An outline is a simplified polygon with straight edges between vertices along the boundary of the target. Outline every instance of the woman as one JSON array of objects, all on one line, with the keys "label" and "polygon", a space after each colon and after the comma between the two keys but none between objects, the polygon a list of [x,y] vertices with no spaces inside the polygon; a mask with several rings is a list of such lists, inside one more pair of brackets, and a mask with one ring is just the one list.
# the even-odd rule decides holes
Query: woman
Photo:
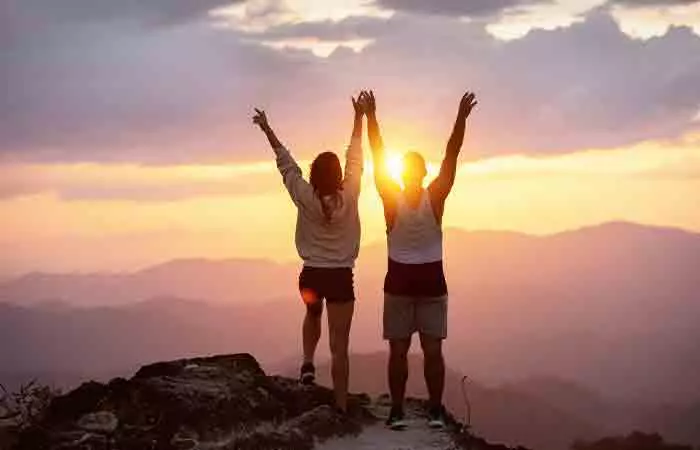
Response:
[{"label": "woman", "polygon": [[299,279],[299,290],[306,307],[306,314],[303,323],[303,347],[304,359],[300,371],[300,381],[304,384],[312,384],[315,379],[314,355],[321,333],[321,316],[326,300],[330,347],[332,358],[331,369],[337,408],[343,412],[347,412],[347,396],[349,372],[348,351],[349,335],[354,309],[353,266],[359,252],[360,228],[358,203],[363,165],[361,141],[365,94],[361,93],[357,100],[353,97],[354,125],[350,144],[347,151],[344,178],[338,157],[333,152],[323,152],[316,157],[311,166],[309,183],[303,179],[301,170],[289,152],[278,139],[269,124],[265,112],[257,109],[253,120],[266,135],[276,155],[276,162],[284,183],[298,211],[296,227],[296,244],[297,250],[304,263]]}]

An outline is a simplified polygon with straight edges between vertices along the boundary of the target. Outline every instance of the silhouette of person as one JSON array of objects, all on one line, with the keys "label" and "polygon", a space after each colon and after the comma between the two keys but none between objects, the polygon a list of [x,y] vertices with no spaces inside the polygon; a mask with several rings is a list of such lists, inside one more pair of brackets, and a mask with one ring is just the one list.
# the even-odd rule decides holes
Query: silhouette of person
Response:
[{"label": "silhouette of person", "polygon": [[313,384],[315,380],[314,356],[321,333],[321,315],[326,301],[331,357],[331,369],[337,408],[346,413],[349,370],[348,351],[350,330],[353,316],[355,298],[353,280],[353,266],[358,255],[361,230],[358,209],[358,203],[363,169],[362,132],[364,104],[359,97],[352,99],[354,110],[354,123],[350,144],[347,150],[344,177],[338,156],[332,152],[322,152],[313,160],[308,183],[302,176],[302,171],[290,153],[278,139],[269,123],[265,111],[255,109],[253,120],[265,134],[276,156],[276,163],[291,198],[297,209],[296,235],[295,240],[298,253],[304,263],[299,278],[299,291],[307,308],[302,328],[303,340],[303,361],[300,371],[300,383]]},{"label": "silhouette of person", "polygon": [[403,157],[402,186],[391,178],[386,164],[384,147],[377,120],[375,94],[371,90],[367,95],[368,134],[373,155],[375,183],[382,201],[387,229],[388,267],[384,287],[383,336],[389,343],[388,380],[393,405],[386,423],[392,429],[405,429],[403,405],[408,374],[407,354],[410,348],[412,335],[418,331],[424,358],[424,374],[429,396],[429,426],[436,428],[445,427],[443,400],[445,369],[441,343],[447,336],[447,288],[443,269],[442,220],[445,202],[455,180],[458,156],[463,143],[467,118],[477,103],[473,93],[466,93],[461,99],[456,120],[438,176],[425,189],[422,184],[427,173],[425,161],[419,153],[409,152]]}]

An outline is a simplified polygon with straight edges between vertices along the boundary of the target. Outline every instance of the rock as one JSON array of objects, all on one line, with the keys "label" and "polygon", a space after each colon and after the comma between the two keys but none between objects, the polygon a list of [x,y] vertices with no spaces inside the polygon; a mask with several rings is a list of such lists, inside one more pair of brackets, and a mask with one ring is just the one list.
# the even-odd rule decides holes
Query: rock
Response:
[{"label": "rock", "polygon": [[[236,354],[163,362],[144,366],[130,379],[117,378],[106,384],[91,382],[82,385],[68,394],[55,398],[40,422],[20,433],[13,446],[13,450],[183,450],[207,449],[228,450],[311,450],[323,442],[331,442],[338,437],[345,436],[351,444],[365,436],[367,430],[380,436],[385,429],[375,415],[375,406],[366,395],[350,395],[348,414],[341,414],[332,407],[334,399],[332,391],[321,386],[302,386],[295,380],[277,376],[267,376],[253,357],[247,354]],[[505,446],[493,446],[464,432],[461,426],[450,418],[450,429],[437,437],[440,442],[449,443],[449,447],[429,447],[444,449],[469,448],[473,450],[505,450]],[[418,421],[424,422],[425,401],[408,400],[406,405]],[[423,438],[421,429],[416,429],[417,438]],[[355,448],[351,445],[341,449]]]},{"label": "rock", "polygon": [[361,408],[367,397],[351,396],[351,417],[342,418],[332,409],[333,395],[331,390],[318,386],[301,386],[296,380],[266,375],[254,358],[246,353],[163,362],[144,366],[130,380],[116,379],[107,384],[90,382],[65,395],[55,398],[42,422],[23,433],[16,446],[17,450],[102,448],[106,446],[122,450],[141,449],[190,449],[209,446],[225,449],[311,449],[317,440],[339,435],[356,433],[368,421],[374,419]]},{"label": "rock", "polygon": [[56,398],[52,401],[48,411],[48,415],[56,419],[74,420],[94,410],[107,393],[107,389],[105,385],[91,381],[81,385],[81,386],[67,394]]},{"label": "rock", "polygon": [[112,413],[108,411],[98,411],[100,412],[90,413],[83,416],[77,421],[77,426],[85,431],[108,434],[114,432],[117,428],[119,422],[116,416]]},{"label": "rock", "polygon": [[249,354],[245,354],[220,355],[208,357],[187,359],[165,362],[160,362],[144,366],[138,370],[133,379],[172,376],[176,376],[185,371],[200,369],[205,371],[209,369],[213,370],[220,369],[233,373],[244,374],[255,376],[265,376],[264,372],[255,358]]}]

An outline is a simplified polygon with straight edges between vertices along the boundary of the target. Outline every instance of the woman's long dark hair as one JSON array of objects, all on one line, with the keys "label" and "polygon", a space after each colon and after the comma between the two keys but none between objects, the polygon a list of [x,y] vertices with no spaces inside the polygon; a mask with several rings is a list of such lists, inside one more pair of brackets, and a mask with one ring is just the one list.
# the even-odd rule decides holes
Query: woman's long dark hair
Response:
[{"label": "woman's long dark hair", "polygon": [[321,204],[323,213],[327,223],[331,221],[332,210],[328,203],[324,202],[323,198],[330,195],[338,196],[339,191],[342,190],[342,171],[339,159],[335,153],[331,152],[323,152],[316,157],[312,163],[310,173],[310,183],[318,197]]}]

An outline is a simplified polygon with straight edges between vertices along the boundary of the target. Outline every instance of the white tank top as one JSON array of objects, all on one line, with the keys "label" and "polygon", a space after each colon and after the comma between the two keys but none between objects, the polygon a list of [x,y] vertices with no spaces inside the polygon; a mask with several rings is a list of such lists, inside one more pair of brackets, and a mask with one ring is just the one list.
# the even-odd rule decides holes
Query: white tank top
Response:
[{"label": "white tank top", "polygon": [[418,206],[412,209],[402,192],[399,196],[396,215],[393,226],[388,233],[388,257],[397,262],[407,264],[419,264],[442,261],[442,230],[436,219],[431,204],[429,192],[423,189]]}]

